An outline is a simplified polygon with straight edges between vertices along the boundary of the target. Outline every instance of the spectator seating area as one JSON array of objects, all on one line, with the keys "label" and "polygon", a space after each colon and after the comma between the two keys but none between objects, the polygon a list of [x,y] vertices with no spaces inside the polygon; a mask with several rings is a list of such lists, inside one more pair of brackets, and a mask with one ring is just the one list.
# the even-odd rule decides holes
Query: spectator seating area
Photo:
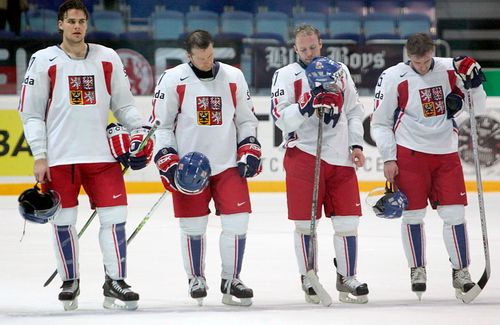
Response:
[{"label": "spectator seating area", "polygon": [[[88,35],[88,39],[128,39],[176,40],[195,29],[206,29],[218,39],[271,38],[285,42],[289,41],[295,26],[305,23],[312,24],[318,28],[325,39],[346,39],[361,42],[380,39],[404,39],[409,35],[416,32],[425,32],[435,34],[435,0],[293,0],[289,1],[275,0],[222,0],[218,1],[208,0],[118,0],[110,7],[111,1],[101,0],[84,0],[91,14]],[[61,2],[54,0],[30,0],[30,10],[22,18],[22,37],[28,38],[57,37],[57,5]],[[6,32],[5,37],[12,36]]]}]

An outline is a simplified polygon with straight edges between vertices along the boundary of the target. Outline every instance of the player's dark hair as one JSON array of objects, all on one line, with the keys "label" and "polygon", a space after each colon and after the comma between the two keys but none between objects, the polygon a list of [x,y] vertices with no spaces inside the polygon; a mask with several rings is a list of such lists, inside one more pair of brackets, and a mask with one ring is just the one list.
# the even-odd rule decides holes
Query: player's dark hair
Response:
[{"label": "player's dark hair", "polygon": [[422,56],[429,52],[429,51],[434,50],[435,46],[433,41],[429,34],[423,33],[418,33],[411,35],[408,39],[406,43],[406,48],[408,56],[409,55]]},{"label": "player's dark hair", "polygon": [[84,12],[87,20],[89,19],[89,14],[87,9],[81,0],[66,0],[68,1],[65,1],[59,6],[58,11],[58,21],[63,21],[64,17],[67,12],[68,11],[72,9],[80,10]]},{"label": "player's dark hair", "polygon": [[196,30],[188,34],[185,41],[185,47],[186,51],[190,54],[192,53],[192,49],[197,48],[202,49],[206,49],[211,45],[209,44],[213,44],[213,40],[211,36],[207,31],[203,30]]}]

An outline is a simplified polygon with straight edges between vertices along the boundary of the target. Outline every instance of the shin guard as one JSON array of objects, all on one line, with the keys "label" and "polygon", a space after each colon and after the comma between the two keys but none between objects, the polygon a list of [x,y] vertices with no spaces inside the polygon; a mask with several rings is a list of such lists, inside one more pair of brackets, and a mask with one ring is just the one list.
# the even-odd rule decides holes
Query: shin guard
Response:
[{"label": "shin guard", "polygon": [[[294,242],[295,252],[299,269],[299,273],[302,275],[306,275],[308,268],[309,262],[309,258],[310,232],[310,221],[295,221]],[[318,270],[317,265],[317,259],[313,263],[315,272],[319,271]],[[317,247],[318,246],[314,247],[315,257],[317,254]]]},{"label": "shin guard", "polygon": [[75,225],[53,225],[54,244],[56,253],[57,267],[58,272],[62,280],[65,281],[79,278],[79,264],[78,259],[79,251],[78,238]]}]

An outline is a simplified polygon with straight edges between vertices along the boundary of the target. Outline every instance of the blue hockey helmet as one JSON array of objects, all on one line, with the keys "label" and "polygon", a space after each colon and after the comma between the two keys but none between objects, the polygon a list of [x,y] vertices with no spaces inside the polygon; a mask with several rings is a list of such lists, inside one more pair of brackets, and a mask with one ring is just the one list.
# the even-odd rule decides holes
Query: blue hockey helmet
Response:
[{"label": "blue hockey helmet", "polygon": [[18,208],[21,215],[25,220],[35,223],[44,224],[53,219],[61,208],[60,200],[60,196],[55,190],[49,190],[46,192],[41,191],[37,184],[32,188],[28,189],[21,193],[18,199],[19,204]]},{"label": "blue hockey helmet", "polygon": [[[392,183],[386,182],[385,188],[378,188],[371,191],[368,195],[367,202],[372,206],[373,210],[378,217],[392,219],[401,217],[403,212],[408,206],[408,200],[405,194],[397,189]],[[373,205],[369,203],[369,198],[377,198]]]},{"label": "blue hockey helmet", "polygon": [[344,71],[339,63],[327,57],[320,56],[313,59],[306,68],[305,71],[311,91],[321,86],[325,91],[340,92],[345,88]]},{"label": "blue hockey helmet", "polygon": [[211,169],[209,160],[205,155],[199,152],[189,152],[180,159],[177,170],[175,174],[175,185],[180,192],[187,195],[195,195],[203,191],[204,188],[208,185],[211,174]]}]

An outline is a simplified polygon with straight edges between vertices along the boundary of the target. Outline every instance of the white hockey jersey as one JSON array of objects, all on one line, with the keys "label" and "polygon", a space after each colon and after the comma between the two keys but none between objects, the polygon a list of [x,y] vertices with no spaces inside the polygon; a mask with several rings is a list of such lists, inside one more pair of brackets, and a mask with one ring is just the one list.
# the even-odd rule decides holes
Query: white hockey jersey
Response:
[{"label": "white hockey jersey", "polygon": [[49,166],[80,163],[111,162],[115,161],[111,154],[107,139],[106,127],[108,123],[108,115],[110,109],[118,120],[130,130],[144,125],[145,121],[135,106],[129,82],[119,57],[114,50],[97,44],[88,44],[88,51],[86,57],[80,60],[70,58],[59,46],[54,46],[38,51],[32,56],[22,85],[19,110],[24,126],[25,137],[31,149],[35,159],[47,157]]},{"label": "white hockey jersey", "polygon": [[[318,118],[315,114],[310,117],[306,117],[301,114],[297,103],[301,95],[310,90],[304,68],[298,63],[293,63],[277,70],[273,76],[271,94],[271,112],[276,124],[283,132],[283,148],[296,147],[303,151],[312,155],[316,155],[316,148],[318,129]],[[321,158],[329,164],[343,166],[353,166],[350,149],[353,145],[363,146],[363,127],[362,122],[364,115],[364,109],[359,100],[358,94],[348,68],[344,64],[340,63],[346,77],[346,82],[343,90],[344,96],[344,102],[338,124],[333,129],[331,123],[327,125],[323,122],[323,137]]]},{"label": "white hockey jersey", "polygon": [[196,151],[205,154],[210,162],[212,175],[216,175],[231,167],[236,167],[236,159],[237,143],[250,136],[256,136],[257,119],[253,111],[253,106],[248,87],[243,75],[239,69],[226,64],[217,62],[215,78],[200,80],[189,65],[185,63],[165,71],[159,79],[155,90],[151,120],[158,120],[162,123],[156,132],[155,154],[164,147],[171,147],[177,150],[180,157],[189,152]]},{"label": "white hockey jersey", "polygon": [[[453,91],[462,96],[466,93],[462,81],[455,73],[452,62],[452,58],[443,58],[435,57],[430,71],[423,76],[414,71],[408,63],[400,63],[385,70],[380,76],[375,90],[374,109],[371,122],[371,134],[376,143],[383,161],[396,160],[396,144],[416,151],[433,154],[446,154],[458,151],[458,129],[454,119],[447,119],[445,100],[447,95]],[[486,95],[482,86],[471,90],[475,109],[481,109],[485,107]],[[463,108],[468,108],[468,103],[465,99]]]}]

